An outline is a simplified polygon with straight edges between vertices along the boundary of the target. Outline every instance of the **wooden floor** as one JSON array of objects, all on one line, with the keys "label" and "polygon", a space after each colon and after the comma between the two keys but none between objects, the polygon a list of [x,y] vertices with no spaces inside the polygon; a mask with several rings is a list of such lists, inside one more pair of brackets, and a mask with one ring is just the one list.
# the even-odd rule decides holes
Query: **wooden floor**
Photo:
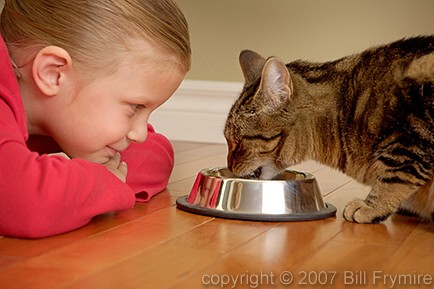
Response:
[{"label": "wooden floor", "polygon": [[225,165],[226,147],[222,145],[174,142],[176,164],[167,190],[155,197],[148,204],[137,204],[134,209],[100,216],[84,227],[70,233],[38,240],[28,240],[0,237],[0,288],[75,288],[79,289],[120,288],[271,288],[434,288],[434,225],[421,223],[409,217],[396,216],[379,225],[363,225],[346,222],[342,218],[342,210],[347,202],[356,197],[364,197],[368,189],[337,172],[312,162],[303,163],[295,168],[313,173],[316,177],[326,201],[336,206],[338,210],[336,218],[308,222],[276,223],[249,222],[219,219],[187,213],[175,208],[175,198],[189,193],[197,173],[205,167]]}]

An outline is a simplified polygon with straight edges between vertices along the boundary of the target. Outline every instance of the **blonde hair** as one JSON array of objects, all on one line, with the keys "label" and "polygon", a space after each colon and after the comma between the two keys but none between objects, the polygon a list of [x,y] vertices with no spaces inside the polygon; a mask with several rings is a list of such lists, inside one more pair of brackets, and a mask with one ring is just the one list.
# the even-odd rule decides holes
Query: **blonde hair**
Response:
[{"label": "blonde hair", "polygon": [[118,52],[130,51],[130,45],[133,41],[143,39],[149,42],[172,57],[182,70],[186,72],[190,69],[191,53],[187,21],[176,3],[170,0],[46,0],[6,0],[0,19],[0,32],[6,43],[12,56],[20,50],[35,48],[40,48],[51,45],[58,46],[66,50],[82,70],[89,71],[100,71],[117,62],[119,57]]}]

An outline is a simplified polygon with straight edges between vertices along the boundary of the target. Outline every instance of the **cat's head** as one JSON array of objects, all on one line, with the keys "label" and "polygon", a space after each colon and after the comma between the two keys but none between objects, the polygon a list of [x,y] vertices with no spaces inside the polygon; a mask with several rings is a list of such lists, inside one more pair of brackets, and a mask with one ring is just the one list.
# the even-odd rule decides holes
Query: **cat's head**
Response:
[{"label": "cat's head", "polygon": [[234,174],[240,176],[252,176],[263,179],[271,178],[286,168],[289,164],[287,152],[283,155],[284,144],[291,138],[290,129],[295,120],[295,114],[291,97],[293,89],[292,81],[285,65],[282,61],[274,57],[267,59],[252,51],[246,51],[241,52],[239,60],[243,72],[245,83],[239,98],[233,105],[227,118],[224,132],[228,147],[227,166]]}]

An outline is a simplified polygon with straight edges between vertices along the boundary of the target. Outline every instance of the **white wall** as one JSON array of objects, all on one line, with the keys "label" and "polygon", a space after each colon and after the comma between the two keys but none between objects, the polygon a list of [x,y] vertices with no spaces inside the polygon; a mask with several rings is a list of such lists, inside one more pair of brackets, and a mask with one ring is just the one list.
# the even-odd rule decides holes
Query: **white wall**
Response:
[{"label": "white wall", "polygon": [[151,115],[150,122],[158,132],[162,133],[172,140],[179,140],[201,142],[224,143],[223,130],[226,117],[229,110],[242,88],[242,82],[225,82],[188,80],[184,80],[177,92],[164,104]]}]

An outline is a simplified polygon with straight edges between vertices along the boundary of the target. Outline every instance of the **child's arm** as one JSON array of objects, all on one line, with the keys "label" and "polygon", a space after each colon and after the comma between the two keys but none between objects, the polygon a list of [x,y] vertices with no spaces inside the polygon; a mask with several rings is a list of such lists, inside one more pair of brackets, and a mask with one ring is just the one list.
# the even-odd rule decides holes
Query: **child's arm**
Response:
[{"label": "child's arm", "polygon": [[121,153],[122,160],[126,162],[128,167],[127,183],[133,190],[136,194],[136,200],[146,202],[153,196],[166,188],[174,165],[174,154],[172,146],[168,139],[164,136],[155,132],[151,125],[148,125],[148,136],[145,142],[140,144],[132,143],[128,149]]},{"label": "child's arm", "polygon": [[[121,153],[122,161],[125,161],[128,170],[126,182],[133,190],[136,195],[136,200],[144,202],[148,201],[151,197],[165,189],[174,165],[174,155],[172,145],[166,137],[156,132],[151,125],[148,125],[148,136],[145,142],[140,144],[132,143],[129,148]],[[51,138],[43,137],[35,137],[33,135],[27,143],[34,149],[40,152],[47,152],[47,149],[53,151],[59,151],[60,149],[56,143]],[[63,153],[53,153],[49,155],[62,155],[68,157]]]},{"label": "child's arm", "polygon": [[7,112],[0,100],[0,113],[3,113],[0,122],[1,131],[0,136],[0,235],[31,238],[37,238],[66,232],[81,227],[90,221],[94,216],[104,213],[133,207],[135,199],[132,190],[102,165],[77,159],[69,160],[61,156],[42,155],[29,151],[17,129],[13,129],[14,122],[6,117]]}]

